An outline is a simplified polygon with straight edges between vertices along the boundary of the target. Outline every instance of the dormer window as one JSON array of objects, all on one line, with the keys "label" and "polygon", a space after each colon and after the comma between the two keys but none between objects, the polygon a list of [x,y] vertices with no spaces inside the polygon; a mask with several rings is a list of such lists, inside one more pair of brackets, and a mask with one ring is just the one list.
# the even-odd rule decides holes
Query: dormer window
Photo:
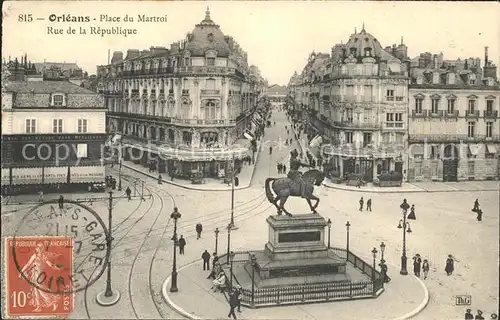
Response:
[{"label": "dormer window", "polygon": [[474,85],[475,83],[475,79],[469,79],[469,83],[470,85]]},{"label": "dormer window", "polygon": [[52,97],[51,105],[54,106],[66,106],[65,95],[63,94],[53,94]]},{"label": "dormer window", "polygon": [[206,58],[206,60],[207,66],[215,66],[215,58],[211,57],[212,58]]},{"label": "dormer window", "polygon": [[356,53],[356,48],[350,48],[350,54],[355,55]]},{"label": "dormer window", "polygon": [[213,33],[209,33],[207,36],[208,41],[212,42],[214,40],[214,36]]},{"label": "dormer window", "polygon": [[368,47],[367,46],[364,50],[365,57],[370,57],[371,55],[372,48]]}]

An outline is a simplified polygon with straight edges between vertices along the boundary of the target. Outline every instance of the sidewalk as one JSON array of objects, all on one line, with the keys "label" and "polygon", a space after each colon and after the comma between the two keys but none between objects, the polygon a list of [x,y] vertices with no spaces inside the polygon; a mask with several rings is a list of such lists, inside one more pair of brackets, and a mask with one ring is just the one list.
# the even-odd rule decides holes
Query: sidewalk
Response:
[{"label": "sidewalk", "polygon": [[[371,319],[376,315],[376,319],[407,319],[417,314],[426,307],[429,300],[429,292],[421,280],[413,276],[401,276],[396,271],[389,274],[392,278],[391,282],[385,285],[385,291],[378,298],[307,304],[249,309],[242,306],[242,313],[237,314],[238,319],[314,319],[323,320],[332,319],[332,314],[336,320]],[[207,272],[202,270],[201,262],[195,262],[178,269],[178,278],[182,286],[177,293],[170,293],[168,289],[170,284],[170,276],[163,284],[162,293],[169,306],[183,316],[192,319],[220,319],[225,318],[229,311],[229,306],[225,296],[219,292],[214,292],[210,289],[212,284],[210,280],[206,279]],[[397,266],[390,266],[390,270],[398,270]]]},{"label": "sidewalk", "polygon": [[401,187],[382,187],[374,186],[371,182],[359,188],[352,186],[348,186],[344,184],[337,184],[332,182],[328,179],[324,180],[323,185],[329,188],[334,189],[367,193],[404,193],[427,192],[467,192],[490,191],[496,191],[500,190],[500,185],[498,181],[475,181],[453,182],[425,182],[403,183]]},{"label": "sidewalk", "polygon": [[[177,179],[171,180],[166,173],[161,175],[167,178],[162,178],[162,182],[170,184],[179,187],[191,190],[206,191],[229,191],[232,189],[231,185],[227,185],[221,180],[210,178],[204,178],[205,182],[202,185],[192,184],[190,180]],[[241,171],[237,176],[239,179],[239,186],[235,186],[233,190],[240,190],[248,188],[251,186],[252,179],[254,175],[256,165],[258,161],[261,150],[261,144],[258,142],[258,151],[257,151],[254,163],[249,165],[243,164]],[[147,168],[142,165],[123,161],[122,166],[152,178],[154,179],[158,179],[158,172],[149,173]]]}]

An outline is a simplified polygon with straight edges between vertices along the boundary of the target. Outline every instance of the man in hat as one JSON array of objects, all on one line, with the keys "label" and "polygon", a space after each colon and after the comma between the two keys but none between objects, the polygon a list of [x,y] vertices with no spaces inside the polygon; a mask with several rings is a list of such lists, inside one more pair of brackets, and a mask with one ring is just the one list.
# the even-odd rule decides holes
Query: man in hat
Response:
[{"label": "man in hat", "polygon": [[242,287],[240,285],[236,285],[235,287],[235,291],[237,302],[237,304],[238,312],[241,313],[241,305]]},{"label": "man in hat", "polygon": [[474,317],[472,313],[471,314],[471,309],[467,309],[465,314],[464,317],[465,320],[470,320],[474,319]]},{"label": "man in hat", "polygon": [[296,149],[294,149],[294,150],[290,152],[290,169],[287,175],[288,179],[289,178],[299,186],[300,190],[301,197],[306,197],[305,192],[306,191],[305,184],[304,180],[302,178],[302,174],[299,170],[300,167],[310,167],[309,165],[301,162],[298,158],[298,153]]}]

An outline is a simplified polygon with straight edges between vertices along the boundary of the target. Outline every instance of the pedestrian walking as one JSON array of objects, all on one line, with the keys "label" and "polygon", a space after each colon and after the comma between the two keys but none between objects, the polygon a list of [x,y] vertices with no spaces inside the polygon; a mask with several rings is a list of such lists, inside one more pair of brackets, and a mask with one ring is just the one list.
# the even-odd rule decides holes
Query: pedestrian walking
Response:
[{"label": "pedestrian walking", "polygon": [[416,220],[415,210],[415,206],[416,205],[412,204],[410,209],[410,213],[407,218],[411,220]]},{"label": "pedestrian walking", "polygon": [[195,228],[196,230],[197,236],[197,240],[201,238],[202,228],[203,230],[202,225],[201,223],[197,223]]},{"label": "pedestrian walking", "polygon": [[238,306],[237,295],[236,290],[233,289],[230,294],[229,304],[230,306],[230,310],[228,316],[229,318],[233,317],[233,319],[237,319],[235,312],[235,308]]},{"label": "pedestrian walking", "polygon": [[482,316],[483,312],[482,311],[478,309],[477,312],[477,313],[474,319],[477,320],[482,320],[486,319]]},{"label": "pedestrian walking", "polygon": [[240,285],[236,285],[235,289],[237,297],[236,296],[237,304],[237,310],[240,314],[241,312],[241,303],[242,293],[242,289]]},{"label": "pedestrian walking", "polygon": [[388,283],[392,280],[391,279],[388,275],[388,269],[387,264],[386,264],[384,259],[381,259],[380,263],[379,264],[381,271],[382,276],[384,283]]},{"label": "pedestrian walking", "polygon": [[424,280],[427,279],[429,271],[430,267],[429,269],[429,264],[427,259],[424,259],[423,262],[422,266],[422,270],[424,275]]},{"label": "pedestrian walking", "polygon": [[203,261],[203,270],[210,270],[210,257],[211,257],[207,250],[205,250],[202,255],[201,257]]},{"label": "pedestrian walking", "polygon": [[281,174],[281,163],[277,163],[277,170],[278,174]]},{"label": "pedestrian walking", "polygon": [[413,267],[414,275],[418,277],[420,277],[421,266],[422,260],[420,256],[421,255],[417,253],[413,258]]},{"label": "pedestrian walking", "polygon": [[39,202],[43,202],[44,201],[43,198],[44,194],[42,189],[40,189],[39,194]]},{"label": "pedestrian walking", "polygon": [[366,206],[366,210],[371,212],[372,210],[372,200],[371,198],[367,200]]},{"label": "pedestrian walking", "polygon": [[465,312],[464,319],[467,320],[472,320],[474,319],[474,315],[472,314],[471,309],[466,309],[466,314]]},{"label": "pedestrian walking", "polygon": [[472,210],[473,212],[477,212],[478,208],[479,210],[480,205],[478,200],[477,198],[474,202],[473,208]]},{"label": "pedestrian walking", "polygon": [[363,211],[363,207],[364,203],[363,197],[361,197],[359,201],[359,211],[361,212]]},{"label": "pedestrian walking", "polygon": [[448,276],[452,275],[452,274],[454,270],[454,263],[455,261],[458,262],[450,253],[446,261],[445,273],[446,272]]},{"label": "pedestrian walking", "polygon": [[64,199],[64,198],[61,194],[58,200],[59,209],[63,209]]},{"label": "pedestrian walking", "polygon": [[286,167],[287,169],[286,165],[283,164],[282,171],[282,173],[286,174],[287,172],[286,171]]},{"label": "pedestrian walking", "polygon": [[269,148],[269,155],[273,155],[272,154],[273,149],[271,145]]},{"label": "pedestrian walking", "polygon": [[129,202],[131,199],[131,192],[132,192],[130,188],[131,187],[127,187],[126,192],[126,194]]},{"label": "pedestrian walking", "polygon": [[183,237],[183,235],[181,235],[179,240],[178,241],[179,250],[179,254],[183,255],[184,253],[184,249],[186,245],[186,241]]}]

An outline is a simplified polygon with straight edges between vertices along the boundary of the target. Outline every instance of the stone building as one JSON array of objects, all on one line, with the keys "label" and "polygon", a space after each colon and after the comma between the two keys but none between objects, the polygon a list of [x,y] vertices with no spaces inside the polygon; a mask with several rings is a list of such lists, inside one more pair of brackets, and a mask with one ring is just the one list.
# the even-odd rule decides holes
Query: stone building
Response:
[{"label": "stone building", "polygon": [[12,61],[2,67],[2,156],[1,181],[3,193],[16,192],[33,192],[42,189],[46,191],[51,189],[63,192],[76,189],[87,189],[89,184],[104,182],[105,171],[101,153],[106,137],[105,129],[106,113],[103,102],[98,94],[66,81],[57,81],[45,78],[29,65],[26,58]]},{"label": "stone building", "polygon": [[331,158],[332,164],[341,174],[352,173],[363,174],[365,181],[372,181],[375,176],[385,172],[396,171],[406,176],[405,148],[407,127],[408,79],[407,66],[409,62],[407,55],[407,47],[401,42],[400,46],[383,47],[375,37],[367,32],[363,26],[361,32],[354,32],[345,44],[337,44],[331,49],[331,54],[319,53],[312,53],[306,66],[300,75],[294,74],[290,81],[289,93],[295,104],[294,108],[300,112],[307,111],[310,127],[309,140],[318,135],[328,144],[322,151]]},{"label": "stone building", "polygon": [[422,53],[412,60],[410,72],[411,82],[409,86],[409,144],[408,181],[438,181],[481,180],[498,178],[499,172],[500,131],[499,114],[500,91],[496,66],[489,60],[486,47],[484,65],[481,67],[481,59],[475,58],[452,60],[443,60],[443,54]]},{"label": "stone building", "polygon": [[[241,138],[246,130],[253,130],[252,123],[257,104],[261,96],[263,81],[257,67],[248,65],[247,55],[233,38],[224,34],[211,18],[208,8],[205,17],[184,40],[171,44],[170,48],[160,47],[152,47],[148,50],[129,49],[124,57],[122,52],[114,52],[109,65],[99,66],[97,71],[98,89],[105,96],[105,103],[108,110],[108,132],[123,135],[123,142],[133,150],[151,151],[161,155],[157,163],[159,172],[177,172],[181,175],[189,176],[192,172],[202,172],[205,176],[214,177],[220,176],[225,169],[227,161],[234,154],[237,159],[248,155],[245,148],[231,148],[236,141]],[[138,162],[147,165],[148,159],[142,157]]]}]

